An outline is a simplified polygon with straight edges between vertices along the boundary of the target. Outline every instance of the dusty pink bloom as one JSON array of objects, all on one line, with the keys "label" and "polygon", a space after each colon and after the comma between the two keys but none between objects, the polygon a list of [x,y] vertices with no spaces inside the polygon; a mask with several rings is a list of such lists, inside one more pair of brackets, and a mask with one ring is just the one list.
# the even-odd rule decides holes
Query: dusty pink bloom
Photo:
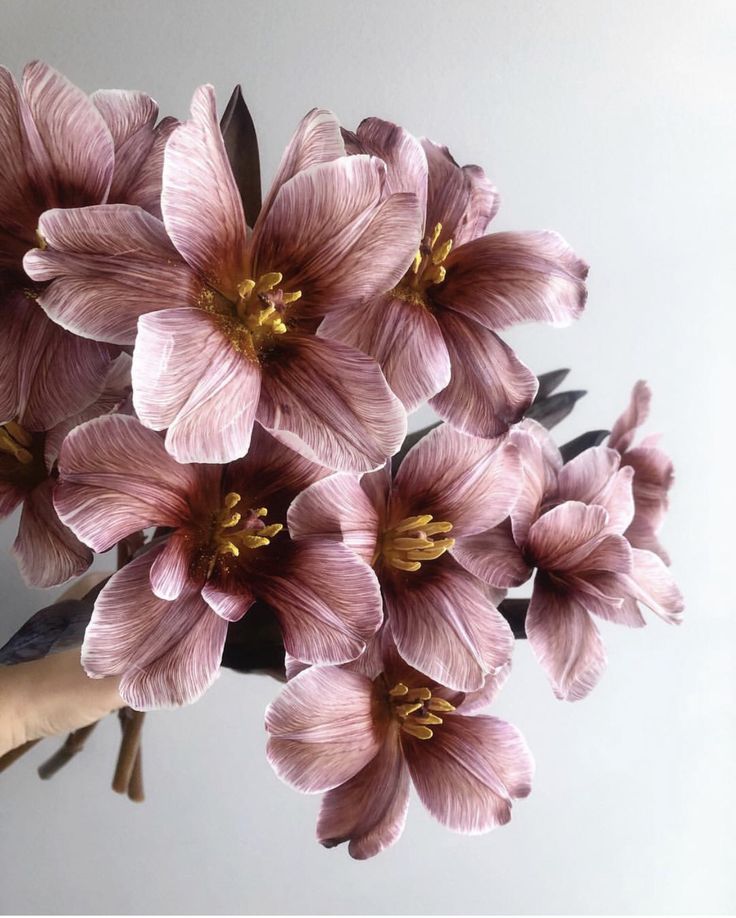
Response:
[{"label": "dusty pink bloom", "polygon": [[47,65],[35,61],[25,68],[20,88],[6,68],[0,68],[0,313],[4,332],[0,338],[0,420],[13,420],[30,431],[44,431],[93,402],[104,386],[107,370],[118,349],[76,336],[50,321],[39,305],[44,295],[43,286],[30,280],[23,270],[24,253],[38,245],[36,233],[41,213],[50,208],[73,208],[111,200],[127,200],[157,211],[160,186],[162,144],[169,122],[156,128],[157,105],[141,92],[100,92],[91,98]]},{"label": "dusty pink bloom", "polygon": [[387,654],[380,674],[373,680],[347,667],[312,667],[291,680],[266,713],[267,757],[281,779],[304,793],[325,792],[317,824],[318,841],[329,848],[347,841],[352,858],[370,858],[399,839],[405,823],[411,782],[428,811],[447,828],[464,833],[480,833],[509,822],[513,800],[530,794],[534,762],[523,738],[515,727],[495,717],[481,715],[469,716],[464,695],[441,686],[402,662],[396,653]]},{"label": "dusty pink bloom", "polygon": [[548,434],[536,423],[527,421],[509,435],[520,453],[523,470],[521,494],[510,514],[510,520],[495,529],[477,534],[459,553],[459,560],[476,575],[496,587],[509,588],[527,581],[536,567],[533,591],[526,619],[526,633],[533,650],[549,677],[557,696],[569,700],[581,699],[595,686],[605,667],[606,658],[599,633],[591,614],[635,628],[645,625],[638,603],[645,605],[668,622],[679,623],[683,606],[681,595],[663,562],[651,552],[631,547],[625,535],[633,516],[632,468],[620,466],[619,453],[605,447],[590,448],[564,465]]},{"label": "dusty pink bloom", "polygon": [[647,420],[652,392],[646,381],[638,381],[633,389],[629,406],[617,420],[607,445],[621,454],[621,464],[634,468],[633,486],[634,516],[625,534],[634,547],[649,550],[658,555],[666,564],[670,563],[669,556],[656,535],[669,507],[669,492],[674,480],[674,470],[672,460],[659,445],[659,435],[646,436],[637,446],[632,446],[637,429]]},{"label": "dusty pink bloom", "polygon": [[414,260],[399,283],[366,305],[358,321],[353,310],[335,310],[323,322],[319,333],[356,347],[377,358],[389,383],[410,412],[428,398],[439,415],[466,433],[486,437],[498,436],[521,417],[536,395],[537,379],[495,332],[524,321],[545,321],[562,326],[578,316],[584,307],[586,267],[558,234],[550,232],[509,232],[483,235],[498,206],[498,195],[479,166],[458,166],[447,149],[425,139],[419,141],[394,124],[372,118],[364,121],[355,135],[348,135],[348,149],[354,153],[372,153],[384,159],[389,167],[388,180],[392,191],[414,192],[425,207],[424,237]]},{"label": "dusty pink bloom", "polygon": [[77,425],[102,414],[115,410],[124,402],[130,387],[130,357],[122,354],[110,367],[103,392],[96,401],[81,413],[58,424],[48,431],[30,431],[13,421],[0,426],[0,517],[5,517],[22,504],[19,526],[13,549],[22,576],[30,586],[49,587],[63,582],[84,572],[92,562],[92,553],[60,520],[54,508],[53,497],[57,477],[56,462],[64,437]]},{"label": "dusty pink bloom", "polygon": [[346,157],[338,125],[331,113],[315,110],[306,116],[285,153],[275,181],[252,232],[247,229],[242,206],[217,122],[214,91],[205,85],[193,96],[192,120],[175,129],[166,147],[162,198],[163,224],[139,209],[123,206],[45,213],[40,226],[50,248],[28,255],[25,266],[34,278],[52,281],[42,303],[54,320],[78,334],[120,344],[135,344],[133,364],[134,401],[139,417],[149,429],[167,429],[166,448],[180,461],[225,462],[246,454],[255,418],[291,447],[328,467],[361,471],[375,468],[398,449],[405,432],[405,413],[373,360],[354,348],[313,335],[317,321],[330,309],[355,307],[398,281],[420,235],[420,214],[411,194],[387,194],[385,164],[370,156]]},{"label": "dusty pink bloom", "polygon": [[515,447],[465,435],[447,425],[439,426],[409,451],[392,482],[388,467],[361,477],[342,473],[317,482],[298,496],[288,512],[289,529],[295,539],[327,538],[343,541],[375,569],[381,584],[390,633],[403,659],[435,680],[460,691],[478,690],[487,675],[506,663],[512,651],[513,635],[492,601],[498,597],[459,563],[457,551],[475,534],[496,526],[510,512],[518,492],[519,462]]},{"label": "dusty pink bloom", "polygon": [[82,663],[91,676],[122,674],[121,693],[128,703],[140,709],[193,702],[212,683],[218,671],[228,622],[240,619],[257,598],[270,605],[278,615],[286,648],[292,655],[311,663],[342,663],[357,657],[380,625],[382,617],[379,589],[372,571],[345,546],[328,541],[292,542],[282,529],[289,503],[302,488],[325,475],[327,471],[288,449],[257,426],[248,457],[226,466],[180,464],[166,452],[162,437],[131,417],[109,416],[76,428],[64,442],[59,462],[60,480],[54,500],[59,516],[94,551],[104,551],[129,534],[153,526],[171,529],[169,536],[115,574],[98,597],[82,650]]}]

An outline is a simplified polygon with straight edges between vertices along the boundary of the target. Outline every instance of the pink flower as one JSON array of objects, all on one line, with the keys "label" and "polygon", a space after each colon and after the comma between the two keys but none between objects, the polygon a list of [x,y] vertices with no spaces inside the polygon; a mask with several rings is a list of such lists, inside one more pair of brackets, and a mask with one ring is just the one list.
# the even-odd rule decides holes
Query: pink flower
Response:
[{"label": "pink flower", "polygon": [[682,597],[664,564],[653,552],[632,548],[625,534],[633,517],[632,468],[620,466],[619,453],[605,447],[590,448],[564,465],[547,432],[533,421],[526,421],[509,436],[520,452],[523,470],[522,489],[508,523],[487,532],[480,532],[456,554],[461,562],[478,577],[499,588],[519,586],[537,569],[525,627],[530,644],[559,698],[575,700],[585,697],[598,681],[606,665],[605,651],[592,615],[633,627],[645,625],[638,603],[642,603],[670,623],[679,623],[683,606]]},{"label": "pink flower", "polygon": [[11,421],[0,426],[0,518],[5,517],[22,504],[18,534],[12,547],[22,576],[30,586],[48,587],[64,582],[84,572],[92,561],[92,553],[60,520],[54,508],[53,497],[57,477],[56,462],[63,439],[77,424],[114,410],[124,401],[129,390],[130,358],[122,354],[111,366],[103,392],[96,402],[86,408],[81,414],[65,420],[46,432],[32,432]]},{"label": "pink flower", "polygon": [[362,477],[340,473],[315,483],[296,498],[289,511],[288,520],[291,536],[300,541],[314,538],[342,540],[375,569],[381,584],[390,633],[403,659],[436,681],[461,691],[479,690],[486,676],[508,662],[514,642],[511,630],[492,602],[499,597],[462,566],[460,549],[477,534],[497,525],[510,511],[517,496],[520,465],[514,446],[467,436],[443,424],[415,445],[404,459],[393,482],[388,467]]},{"label": "pink flower", "polygon": [[180,461],[226,462],[246,454],[255,418],[288,445],[327,467],[360,471],[373,469],[398,449],[405,433],[406,415],[375,362],[354,348],[313,335],[317,322],[329,309],[356,307],[398,281],[421,233],[417,201],[409,194],[387,194],[386,165],[371,156],[346,157],[338,125],[331,113],[315,110],[305,117],[287,150],[252,233],[247,229],[241,202],[217,122],[214,90],[204,85],[193,96],[192,120],[175,129],[166,147],[162,198],[163,224],[141,210],[121,205],[45,214],[40,225],[49,249],[31,253],[24,264],[34,278],[52,281],[42,303],[53,319],[77,334],[120,344],[135,344],[133,363],[134,401],[138,415],[148,428],[167,431],[165,448]]},{"label": "pink flower", "polygon": [[5,68],[0,68],[0,160],[3,166],[0,178],[0,308],[4,330],[0,340],[0,420],[13,420],[29,431],[45,431],[94,402],[104,387],[107,370],[119,349],[71,334],[49,320],[39,305],[44,287],[30,281],[23,269],[23,255],[39,243],[36,233],[41,213],[49,208],[73,208],[109,200],[125,200],[158,210],[163,142],[171,121],[154,127],[158,106],[144,93],[100,92],[91,98],[47,65],[35,61],[25,68],[21,88]]},{"label": "pink flower", "polygon": [[377,358],[389,383],[409,412],[427,399],[440,416],[468,434],[496,437],[521,418],[536,394],[537,379],[495,332],[530,319],[564,325],[580,314],[584,305],[587,267],[558,235],[551,232],[482,234],[499,207],[497,192],[478,166],[458,166],[447,149],[425,139],[420,142],[396,125],[373,118],[363,121],[355,135],[347,135],[349,152],[377,154],[388,163],[390,190],[415,193],[425,209],[424,239],[402,280],[366,305],[358,322],[352,310],[333,310],[320,326],[320,334],[356,347]]},{"label": "pink flower", "polygon": [[659,435],[651,435],[644,438],[637,447],[631,447],[637,429],[647,420],[652,392],[646,381],[638,381],[634,386],[629,406],[615,423],[607,445],[621,454],[621,465],[631,467],[634,471],[633,482],[634,516],[625,534],[629,541],[634,547],[649,550],[658,555],[666,564],[670,563],[668,555],[658,538],[657,534],[669,506],[668,494],[674,480],[673,460],[659,447]]},{"label": "pink flower", "polygon": [[372,571],[345,546],[326,541],[292,542],[282,529],[289,503],[300,490],[327,473],[324,469],[288,449],[257,426],[248,457],[226,466],[180,464],[165,451],[162,437],[130,417],[109,416],[78,427],[65,439],[59,463],[60,479],[55,498],[58,514],[79,538],[96,551],[104,551],[129,534],[152,526],[169,528],[173,532],[113,576],[97,600],[83,646],[82,663],[90,676],[121,674],[120,692],[128,704],[139,709],[189,703],[204,693],[217,675],[228,622],[240,619],[257,598],[272,607],[280,620],[286,650],[309,663],[341,663],[357,658],[382,621],[379,589]]},{"label": "pink flower", "polygon": [[464,694],[450,691],[403,663],[396,653],[387,653],[379,676],[374,681],[348,667],[312,667],[291,680],[266,712],[267,757],[280,778],[303,793],[325,792],[317,824],[317,839],[328,848],[348,841],[350,856],[360,859],[372,857],[399,839],[405,823],[411,782],[429,813],[453,831],[475,834],[509,822],[513,800],[530,794],[534,760],[517,728],[493,716],[469,716]]}]

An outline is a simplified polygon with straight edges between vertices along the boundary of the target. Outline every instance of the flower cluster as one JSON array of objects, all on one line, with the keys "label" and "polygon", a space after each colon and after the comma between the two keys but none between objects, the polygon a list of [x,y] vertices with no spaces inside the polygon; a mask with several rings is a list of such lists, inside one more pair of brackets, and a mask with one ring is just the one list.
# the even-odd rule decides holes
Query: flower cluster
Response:
[{"label": "flower cluster", "polygon": [[[454,831],[479,832],[509,821],[513,801],[530,793],[533,760],[518,729],[484,712],[509,674],[515,636],[502,610],[507,590],[535,578],[524,628],[558,698],[577,700],[592,690],[606,663],[594,616],[632,626],[643,626],[642,605],[673,623],[684,607],[658,538],[673,477],[670,459],[651,438],[631,444],[649,409],[650,390],[641,382],[607,440],[565,456],[532,416],[539,381],[496,333],[523,321],[568,324],[584,310],[586,266],[555,232],[485,232],[499,206],[496,190],[478,166],[459,166],[445,148],[374,117],[348,132],[331,112],[314,109],[300,122],[261,204],[256,145],[239,146],[219,118],[212,86],[195,91],[189,120],[158,119],[157,105],[143,93],[115,91],[87,95],[43,63],[28,65],[21,85],[0,69],[0,141],[6,166],[0,179],[0,423],[0,513],[24,503],[15,550],[28,583],[49,586],[83,572],[95,553],[154,530],[135,557],[110,578],[95,604],[81,651],[89,676],[119,675],[121,696],[138,711],[196,701],[217,676],[229,630],[257,602],[273,610],[282,632],[288,683],[266,714],[269,760],[280,777],[303,792],[325,792],[317,835],[327,847],[346,841],[354,858],[371,857],[401,835],[411,782],[431,814]],[[408,414],[427,400],[443,421],[404,452]]]}]

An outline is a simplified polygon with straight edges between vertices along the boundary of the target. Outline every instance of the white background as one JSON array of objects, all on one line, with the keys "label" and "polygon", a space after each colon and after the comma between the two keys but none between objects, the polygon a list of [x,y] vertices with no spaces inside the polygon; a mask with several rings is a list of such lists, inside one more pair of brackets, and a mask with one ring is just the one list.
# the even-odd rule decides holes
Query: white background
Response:
[{"label": "white background", "polygon": [[[51,782],[39,782],[34,769],[55,747],[47,741],[0,778],[0,908],[12,912],[724,913],[736,908],[734,864],[736,629],[733,587],[733,364],[735,261],[734,127],[736,3],[730,2],[325,2],[46,2],[5,0],[1,5],[0,60],[19,74],[24,62],[39,56],[90,91],[100,87],[144,88],[159,100],[163,113],[185,116],[193,89],[212,81],[223,106],[234,83],[241,82],[259,130],[266,179],[299,118],[315,104],[333,108],[348,126],[373,113],[450,145],[458,161],[483,164],[502,192],[498,229],[557,228],[592,265],[588,312],[573,329],[523,328],[509,336],[521,357],[538,372],[572,366],[569,382],[590,392],[559,432],[562,441],[588,428],[609,426],[626,403],[633,381],[645,376],[656,392],[650,430],[662,430],[676,463],[677,481],[664,537],[687,602],[686,624],[676,630],[655,619],[644,632],[605,627],[610,669],[591,697],[575,705],[556,702],[524,643],[517,646],[514,672],[496,710],[522,728],[539,763],[532,797],[516,806],[510,826],[480,838],[457,837],[436,825],[414,799],[404,837],[394,848],[368,863],[351,862],[344,849],[324,850],[312,840],[318,801],[281,786],[264,760],[263,710],[278,688],[270,679],[225,674],[199,705],[148,717],[143,738],[147,802],[138,807],[108,790],[119,736],[113,718],[97,731],[84,754]],[[10,557],[2,553],[0,643],[53,594],[32,593],[23,586]],[[14,520],[2,524],[3,548],[14,536]]]}]

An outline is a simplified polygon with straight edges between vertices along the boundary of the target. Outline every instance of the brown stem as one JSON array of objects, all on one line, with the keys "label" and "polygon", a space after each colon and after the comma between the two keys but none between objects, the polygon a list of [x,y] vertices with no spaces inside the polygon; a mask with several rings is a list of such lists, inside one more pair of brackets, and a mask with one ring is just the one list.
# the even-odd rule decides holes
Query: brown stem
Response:
[{"label": "brown stem", "polygon": [[131,801],[136,802],[143,802],[145,798],[143,783],[142,764],[142,752],[140,742],[138,748],[128,789],[128,796]]},{"label": "brown stem", "polygon": [[126,794],[128,791],[140,743],[140,738],[145,714],[125,707],[119,713],[123,730],[123,734],[112,787],[117,793]]},{"label": "brown stem", "polygon": [[49,779],[68,763],[75,755],[82,751],[89,736],[96,727],[98,722],[94,722],[69,734],[63,745],[45,762],[38,769],[39,777],[44,780]]},{"label": "brown stem", "polygon": [[2,772],[8,768],[39,742],[39,738],[28,742],[11,750],[1,757],[0,758],[0,772]]}]

